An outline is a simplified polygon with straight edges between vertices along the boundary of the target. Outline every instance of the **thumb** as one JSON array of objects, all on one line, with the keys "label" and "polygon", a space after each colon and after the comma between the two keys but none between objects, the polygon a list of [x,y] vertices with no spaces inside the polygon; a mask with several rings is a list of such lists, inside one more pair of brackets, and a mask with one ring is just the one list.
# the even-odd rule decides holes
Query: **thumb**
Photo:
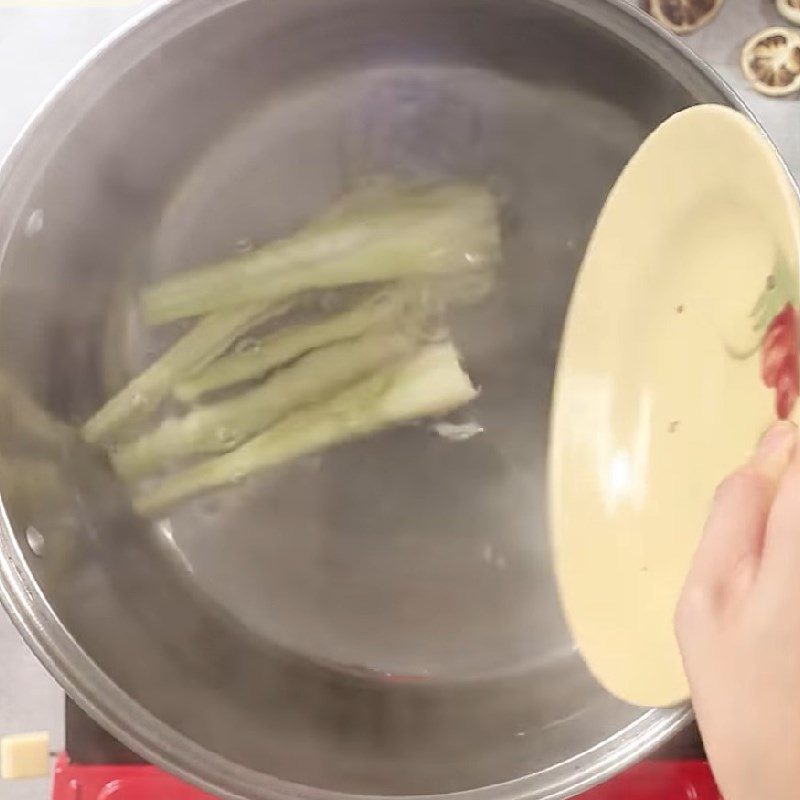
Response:
[{"label": "thumb", "polygon": [[760,565],[769,514],[779,484],[793,456],[797,441],[797,429],[792,423],[782,422],[771,427],[761,440],[749,463],[735,472],[724,481],[717,490],[704,532],[686,581],[686,591],[698,591],[715,602],[724,601],[734,586],[741,586],[742,580],[751,580]]}]

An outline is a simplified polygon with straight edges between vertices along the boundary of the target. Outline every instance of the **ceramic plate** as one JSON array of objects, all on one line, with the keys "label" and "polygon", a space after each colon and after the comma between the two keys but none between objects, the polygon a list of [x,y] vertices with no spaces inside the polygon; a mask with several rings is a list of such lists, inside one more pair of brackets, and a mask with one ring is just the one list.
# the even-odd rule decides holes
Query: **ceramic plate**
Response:
[{"label": "ceramic plate", "polygon": [[794,186],[770,143],[749,119],[724,107],[697,106],[672,117],[647,139],[618,179],[601,214],[576,284],[564,332],[554,397],[550,455],[550,512],[555,566],[564,610],[577,646],[597,679],[613,694],[636,705],[665,707],[689,696],[672,626],[673,613],[716,483],[747,455],[771,420],[791,414],[797,394],[796,314],[799,213]]}]

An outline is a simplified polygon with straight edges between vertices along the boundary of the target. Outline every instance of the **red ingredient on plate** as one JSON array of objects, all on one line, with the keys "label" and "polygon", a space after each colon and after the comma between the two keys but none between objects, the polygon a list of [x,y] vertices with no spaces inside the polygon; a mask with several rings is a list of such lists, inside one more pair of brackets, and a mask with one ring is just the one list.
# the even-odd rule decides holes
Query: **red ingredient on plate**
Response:
[{"label": "red ingredient on plate", "polygon": [[791,303],[787,303],[766,329],[761,345],[761,377],[766,386],[776,390],[776,412],[779,419],[788,419],[800,394],[800,354],[798,350],[798,313]]}]

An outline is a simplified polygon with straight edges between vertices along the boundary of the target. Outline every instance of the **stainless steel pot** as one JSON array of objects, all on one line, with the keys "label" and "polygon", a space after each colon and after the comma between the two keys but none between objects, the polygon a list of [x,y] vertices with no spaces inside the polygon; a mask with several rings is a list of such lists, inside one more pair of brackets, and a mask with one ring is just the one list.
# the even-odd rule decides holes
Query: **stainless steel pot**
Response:
[{"label": "stainless steel pot", "polygon": [[[0,486],[5,514],[0,537],[0,598],[33,649],[74,698],[111,732],[153,761],[223,797],[276,798],[465,793],[472,798],[561,798],[578,792],[639,758],[683,725],[690,711],[629,708],[605,694],[586,673],[562,620],[548,560],[544,480],[550,392],[564,313],[585,242],[611,182],[643,137],[665,116],[695,102],[738,103],[716,75],[623,3],[610,0],[177,0],[164,4],[96,54],[62,88],[24,133],[0,175]],[[240,242],[285,233],[367,173],[473,177],[489,181],[505,200],[506,260],[501,288],[491,304],[459,321],[468,366],[484,390],[474,413],[487,431],[468,443],[450,444],[417,429],[391,433],[199,500],[152,526],[136,518],[102,462],[76,444],[60,422],[81,420],[176,331],[146,332],[125,308],[136,287],[163,273],[231,253]]]}]

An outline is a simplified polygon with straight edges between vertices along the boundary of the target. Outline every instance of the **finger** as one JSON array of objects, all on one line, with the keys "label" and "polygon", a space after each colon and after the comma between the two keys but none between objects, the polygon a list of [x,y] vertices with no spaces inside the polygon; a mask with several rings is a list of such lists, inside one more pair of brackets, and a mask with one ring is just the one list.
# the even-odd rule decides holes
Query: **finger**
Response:
[{"label": "finger", "polygon": [[785,474],[782,478],[770,513],[765,536],[763,562],[762,566],[764,579],[777,586],[784,586],[800,595],[800,448],[798,448]]},{"label": "finger", "polygon": [[797,440],[797,429],[790,423],[783,422],[775,425],[764,435],[749,463],[729,476],[717,490],[706,526],[687,578],[687,587],[705,593],[709,598],[720,599],[735,580],[741,582],[743,570],[756,573],[762,557],[768,518],[779,484],[793,457]]}]

